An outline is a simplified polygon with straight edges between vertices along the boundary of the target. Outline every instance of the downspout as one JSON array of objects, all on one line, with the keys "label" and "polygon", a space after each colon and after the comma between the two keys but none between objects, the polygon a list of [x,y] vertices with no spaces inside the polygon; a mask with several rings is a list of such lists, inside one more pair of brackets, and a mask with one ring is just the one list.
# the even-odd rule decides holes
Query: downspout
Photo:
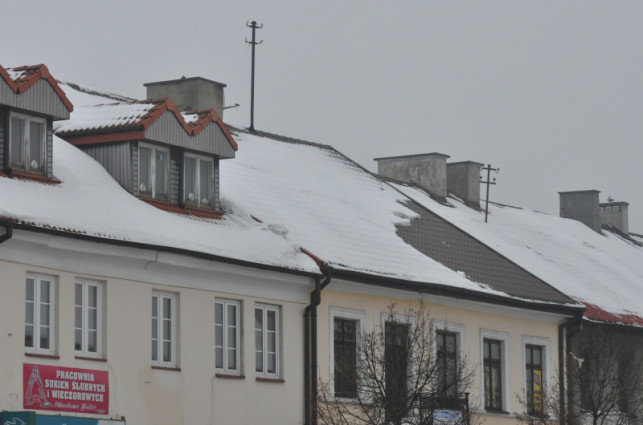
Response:
[{"label": "downspout", "polygon": [[318,376],[317,365],[318,356],[317,349],[317,307],[321,302],[321,291],[331,282],[331,269],[326,263],[322,263],[320,267],[323,274],[323,281],[321,277],[315,277],[315,288],[311,294],[311,303],[305,308],[304,315],[305,320],[304,351],[304,365],[305,369],[304,373],[305,387],[305,425],[317,425],[317,400],[318,396],[317,385]]},{"label": "downspout", "polygon": [[567,410],[571,405],[571,401],[572,393],[566,394],[565,389],[565,383],[567,378],[566,359],[565,351],[571,346],[571,337],[573,333],[570,329],[575,326],[578,326],[582,331],[582,323],[583,313],[567,320],[558,327],[558,340],[559,362],[559,398],[558,402],[560,407],[559,409],[560,415],[559,421],[560,425],[569,425],[569,419],[567,414]]},{"label": "downspout", "polygon": [[8,240],[12,237],[13,231],[13,227],[9,226],[5,226],[5,232],[4,234],[0,236],[0,244]]}]

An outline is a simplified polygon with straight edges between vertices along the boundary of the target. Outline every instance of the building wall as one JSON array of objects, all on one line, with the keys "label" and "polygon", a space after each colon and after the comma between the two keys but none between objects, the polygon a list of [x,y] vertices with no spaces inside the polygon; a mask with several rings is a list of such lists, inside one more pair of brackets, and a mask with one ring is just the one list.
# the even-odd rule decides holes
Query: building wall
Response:
[{"label": "building wall", "polygon": [[[461,351],[466,357],[470,367],[474,368],[475,374],[470,393],[470,406],[473,413],[483,415],[488,423],[499,424],[512,424],[516,422],[515,413],[524,410],[516,400],[516,394],[524,392],[526,379],[525,356],[524,345],[528,343],[546,344],[546,361],[544,365],[545,382],[553,382],[553,377],[557,375],[558,343],[557,336],[558,322],[561,318],[540,313],[532,314],[522,313],[517,310],[468,302],[446,301],[442,298],[427,296],[423,298],[429,307],[432,319],[447,322],[453,325],[461,325],[463,330]],[[395,303],[398,312],[402,312],[410,306],[417,308],[417,294],[405,295],[399,291],[369,289],[361,285],[352,285],[352,293],[329,289],[322,292],[322,303],[318,309],[319,343],[319,367],[321,380],[328,381],[331,371],[331,309],[340,308],[350,311],[362,312],[365,320],[365,332],[372,330],[376,322],[381,323],[382,314],[388,314],[388,306]],[[508,375],[503,376],[508,385],[503,398],[506,402],[503,407],[507,414],[489,413],[484,412],[484,397],[481,391],[483,375],[481,330],[507,333],[506,349],[508,363]]]},{"label": "building wall", "polygon": [[[109,418],[124,417],[130,424],[231,424],[297,424],[303,420],[303,313],[311,279],[193,259],[185,257],[103,245],[32,234],[16,231],[13,238],[0,245],[0,410],[23,410],[23,363],[109,371]],[[28,272],[53,276],[56,281],[56,357],[37,357],[25,354],[25,277]],[[105,314],[104,360],[77,359],[74,349],[74,285],[77,277],[94,279],[103,282]],[[241,301],[241,360],[243,377],[230,379],[216,376],[214,358],[214,302],[217,297]],[[281,306],[281,348],[282,382],[257,382],[255,370],[254,310],[255,302]],[[176,297],[178,338],[177,369],[153,369],[151,362],[151,297],[154,290],[173,293]]]}]

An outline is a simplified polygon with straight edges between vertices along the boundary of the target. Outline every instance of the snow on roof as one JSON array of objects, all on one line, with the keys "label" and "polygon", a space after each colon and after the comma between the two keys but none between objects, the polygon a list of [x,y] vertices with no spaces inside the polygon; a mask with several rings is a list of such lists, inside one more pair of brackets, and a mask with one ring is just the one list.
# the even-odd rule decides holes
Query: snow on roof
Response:
[{"label": "snow on roof", "polygon": [[256,263],[262,265],[273,266],[319,274],[319,269],[313,260],[301,252],[298,245],[290,239],[274,233],[267,225],[258,223],[246,212],[238,207],[223,219],[215,220],[196,219],[163,211],[147,204],[123,190],[100,164],[81,151],[54,135],[53,154],[54,175],[62,182],[56,185],[48,185],[0,177],[0,218],[45,228],[64,229],[70,232],[116,240],[169,247]]},{"label": "snow on roof", "polygon": [[81,131],[103,130],[119,128],[128,128],[142,126],[144,121],[147,119],[153,109],[158,107],[158,102],[133,102],[131,103],[117,103],[78,107],[74,111],[72,119],[56,123],[55,130],[58,134],[78,132]]},{"label": "snow on roof", "polygon": [[610,232],[598,233],[579,222],[525,209],[490,203],[488,223],[484,224],[484,212],[475,211],[456,200],[451,199],[452,208],[432,200],[424,190],[405,185],[393,184],[401,191],[431,211],[437,214],[566,294],[588,306],[586,318],[643,326],[643,248]]},{"label": "snow on roof", "polygon": [[431,259],[404,242],[396,233],[396,226],[407,224],[416,214],[402,204],[404,196],[330,147],[269,135],[265,133],[252,134],[232,129],[240,148],[235,160],[221,162],[221,198],[236,208],[251,211],[255,217],[270,225],[279,226],[284,234],[337,269],[426,283],[435,283],[489,293],[502,294],[483,285],[466,279],[463,273],[456,272]]}]

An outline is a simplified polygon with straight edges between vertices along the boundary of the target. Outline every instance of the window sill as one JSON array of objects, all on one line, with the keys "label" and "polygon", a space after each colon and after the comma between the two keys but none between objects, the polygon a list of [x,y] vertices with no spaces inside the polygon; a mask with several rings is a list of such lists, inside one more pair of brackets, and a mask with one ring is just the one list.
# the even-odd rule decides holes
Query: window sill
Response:
[{"label": "window sill", "polygon": [[245,379],[245,376],[243,375],[235,375],[223,373],[217,373],[216,372],[215,377],[219,378],[228,379]]},{"label": "window sill", "polygon": [[60,359],[60,357],[59,355],[47,354],[33,353],[29,352],[25,352],[25,356],[30,357],[44,358],[53,359]]},{"label": "window sill", "polygon": [[486,409],[482,411],[486,414],[502,416],[509,416],[510,414],[510,412],[500,410],[496,410]]},{"label": "window sill", "polygon": [[94,361],[101,362],[107,362],[107,359],[103,357],[92,357],[76,355],[75,358],[75,359],[82,360]]},{"label": "window sill", "polygon": [[25,180],[48,184],[58,184],[62,182],[54,177],[50,178],[45,176],[42,172],[26,172],[21,170],[13,169],[5,173],[0,171],[0,176],[11,178],[15,178],[19,180]]},{"label": "window sill", "polygon": [[256,380],[257,382],[276,383],[283,383],[286,381],[283,379],[275,378],[257,377],[256,376]]},{"label": "window sill", "polygon": [[156,365],[152,365],[151,368],[153,369],[160,370],[175,371],[180,372],[181,370],[180,368],[176,367],[162,366]]}]

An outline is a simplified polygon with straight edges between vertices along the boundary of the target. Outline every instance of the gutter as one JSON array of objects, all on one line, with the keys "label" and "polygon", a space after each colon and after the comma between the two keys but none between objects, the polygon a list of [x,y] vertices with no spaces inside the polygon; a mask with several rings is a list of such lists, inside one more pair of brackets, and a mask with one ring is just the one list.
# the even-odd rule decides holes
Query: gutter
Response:
[{"label": "gutter", "polygon": [[305,416],[304,421],[305,425],[317,425],[317,420],[318,388],[317,383],[318,379],[317,324],[317,308],[321,302],[321,291],[331,282],[331,268],[325,263],[321,263],[320,268],[323,274],[323,280],[319,277],[315,277],[315,288],[311,294],[311,301],[304,311],[305,326],[304,327],[304,366]]},{"label": "gutter", "polygon": [[[316,277],[320,274],[278,266],[257,263],[250,261],[185,249],[139,242],[135,242],[106,238],[68,231],[42,227],[27,224],[13,223],[10,221],[0,220],[0,226],[5,226],[8,230],[12,228],[74,239],[104,244],[177,254],[221,263],[230,264],[257,269],[265,270],[310,277]],[[0,244],[2,241],[7,235],[0,236]],[[11,229],[8,234],[12,234]]]},{"label": "gutter", "polygon": [[575,316],[585,311],[585,306],[581,305],[566,305],[551,303],[537,303],[515,298],[509,297],[441,284],[433,283],[426,283],[396,278],[392,278],[366,274],[365,273],[333,269],[333,277],[345,279],[355,282],[388,288],[415,292],[425,294],[444,296],[452,298],[512,307],[523,309]]}]

